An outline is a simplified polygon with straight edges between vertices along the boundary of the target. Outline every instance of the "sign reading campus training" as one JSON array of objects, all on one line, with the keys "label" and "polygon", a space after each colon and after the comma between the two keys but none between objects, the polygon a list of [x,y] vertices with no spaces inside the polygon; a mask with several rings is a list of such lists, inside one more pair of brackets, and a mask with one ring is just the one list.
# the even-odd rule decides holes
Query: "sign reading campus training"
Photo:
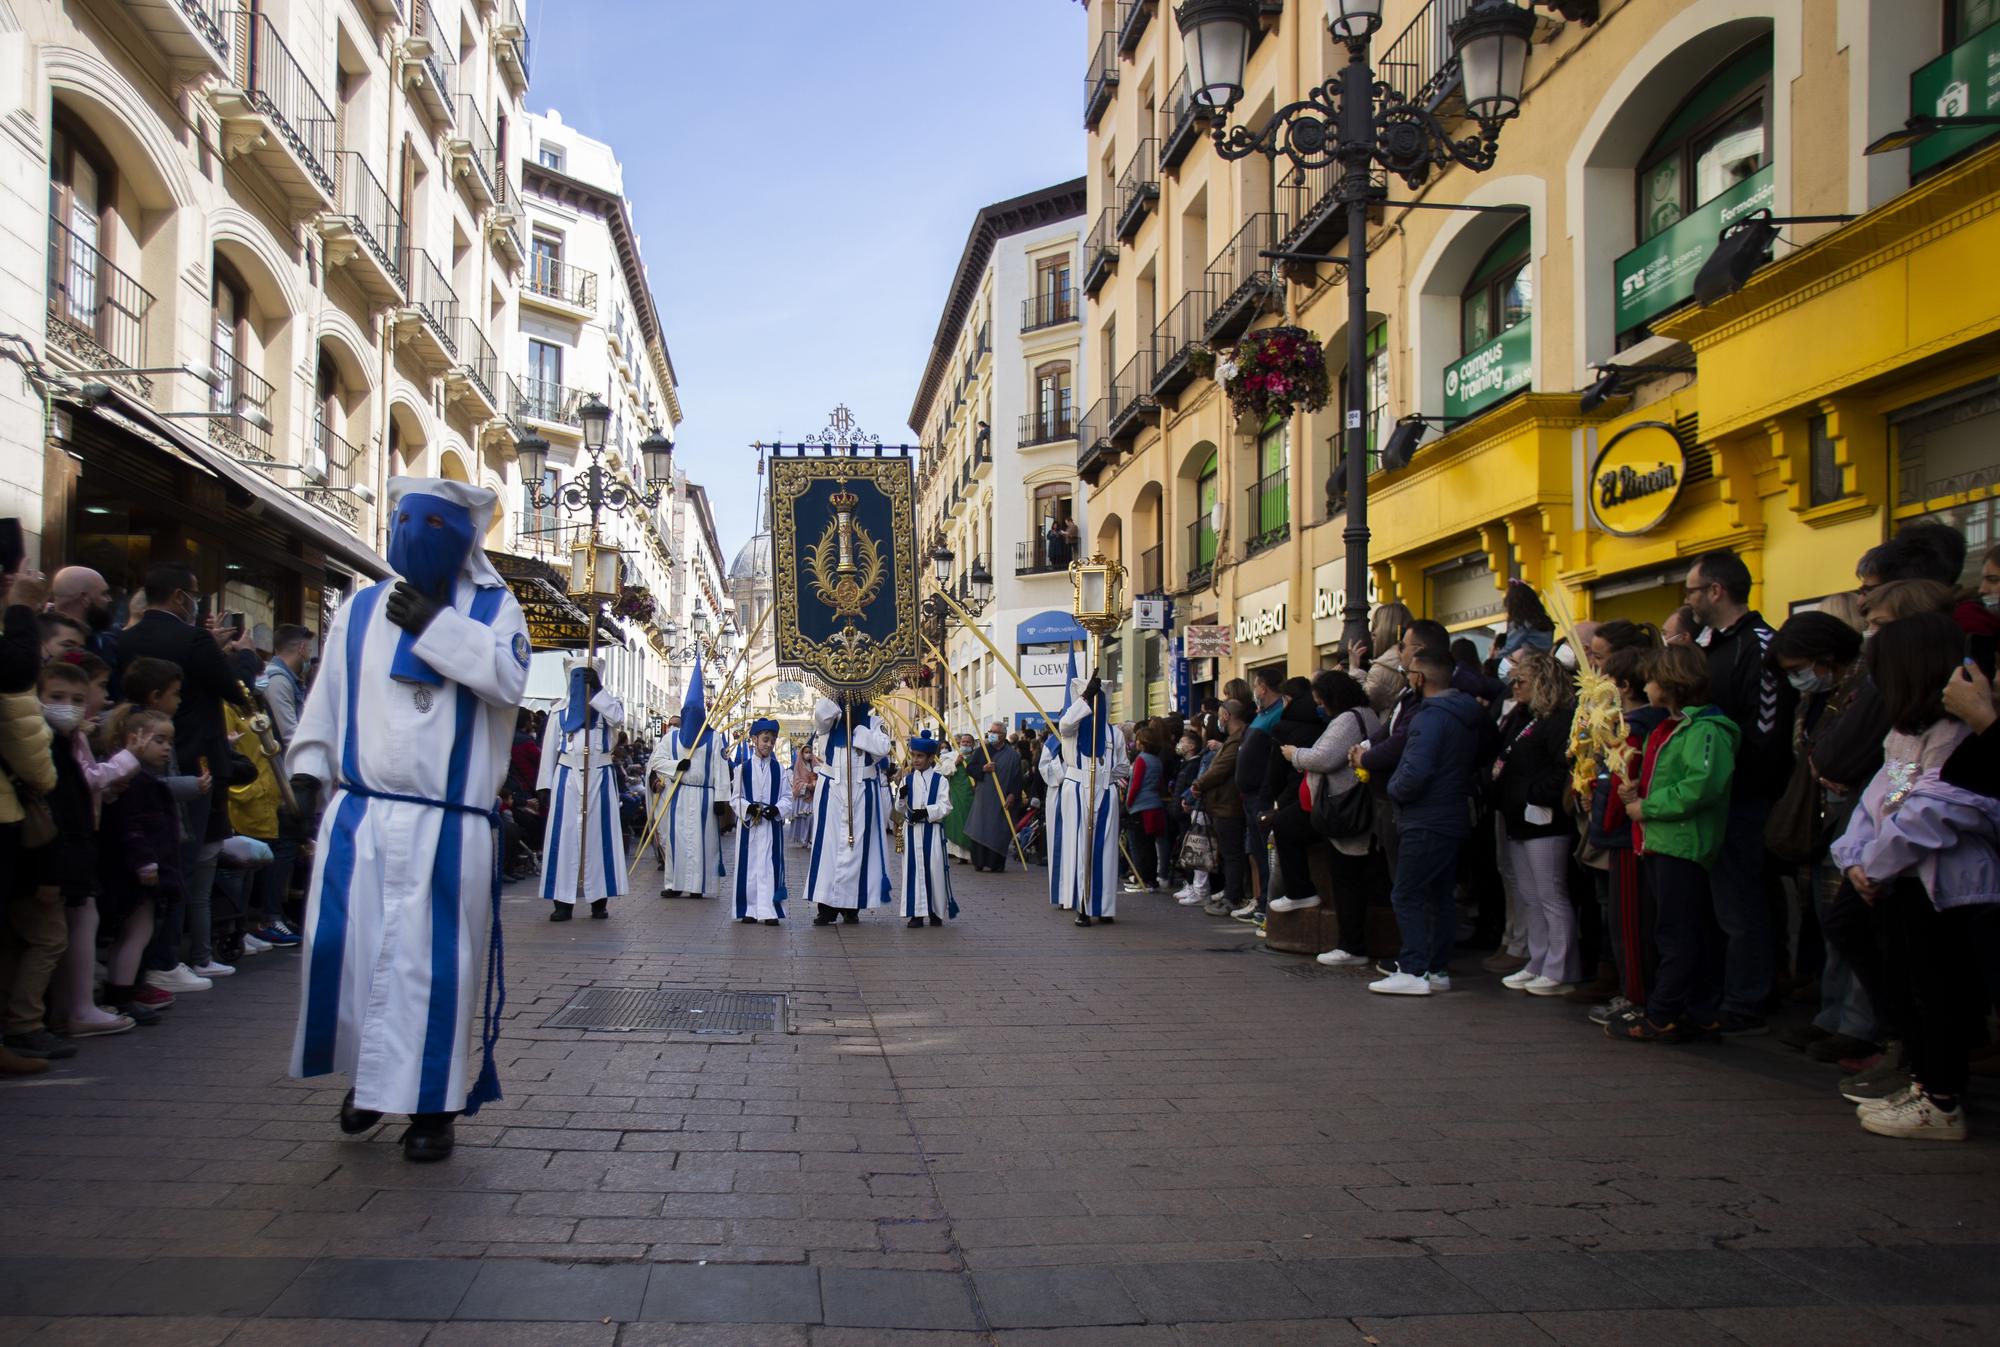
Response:
[{"label": "sign reading campus training", "polygon": [[1598,456],[1591,473],[1590,501],[1594,516],[1605,531],[1622,537],[1643,534],[1659,524],[1675,504],[1686,475],[1685,451],[1671,427],[1661,422],[1644,422],[1627,428],[1608,442]]}]

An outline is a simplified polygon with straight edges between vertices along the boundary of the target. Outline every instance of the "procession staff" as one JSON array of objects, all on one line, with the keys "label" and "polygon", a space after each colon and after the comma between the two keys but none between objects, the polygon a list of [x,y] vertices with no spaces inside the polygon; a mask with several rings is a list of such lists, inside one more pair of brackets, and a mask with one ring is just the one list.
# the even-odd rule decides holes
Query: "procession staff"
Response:
[{"label": "procession staff", "polygon": [[[999,801],[1001,812],[1016,853],[1026,870],[1028,863],[1010,807],[1005,796],[1000,796]],[[934,657],[945,670],[954,693],[962,706],[971,706],[957,680],[955,673],[945,661],[941,652],[933,645],[931,649]],[[989,770],[994,766],[994,756],[990,747],[982,741],[980,747]]]},{"label": "procession staff", "polygon": [[784,825],[792,817],[795,806],[785,773],[774,752],[780,727],[774,719],[758,719],[748,729],[749,756],[734,769],[732,800],[738,821],[734,916],[745,924],[778,925],[788,896],[784,860]]},{"label": "procession staff", "polygon": [[569,663],[566,703],[549,717],[536,787],[547,819],[540,895],[551,902],[549,921],[570,921],[578,901],[589,900],[592,918],[607,919],[609,897],[626,895],[626,883],[618,769],[612,755],[615,733],[624,720],[624,703],[602,686],[600,670],[580,656]]},{"label": "procession staff", "polygon": [[1043,774],[1049,786],[1049,809],[1058,819],[1057,854],[1051,852],[1052,901],[1064,909],[1076,909],[1078,926],[1091,926],[1093,919],[1114,920],[1117,893],[1119,806],[1130,771],[1121,730],[1108,722],[1099,678],[1094,676],[1087,681],[1075,677],[1070,683],[1074,698],[1058,720],[1059,757],[1044,757]]},{"label": "procession staff", "polygon": [[911,765],[898,786],[899,803],[906,818],[902,911],[910,928],[942,925],[946,915],[955,919],[959,912],[953,896],[944,844],[944,824],[951,810],[950,792],[935,765],[941,744],[927,735],[910,740]]},{"label": "procession staff", "polygon": [[886,854],[883,842],[879,792],[874,787],[875,763],[892,751],[892,741],[866,715],[857,721],[850,706],[822,697],[814,711],[816,772],[820,782],[806,892],[816,909],[814,924],[824,926],[839,920],[856,923],[862,908],[889,901]]},{"label": "procession staff", "polygon": [[[504,995],[500,964],[497,794],[508,769],[513,728],[527,681],[530,647],[522,610],[476,541],[498,502],[493,492],[470,484],[398,477],[387,484],[388,560],[402,579],[363,589],[337,611],[328,634],[325,657],[286,758],[292,775],[333,789],[318,834],[303,933],[303,990],[290,1070],[297,1077],[347,1072],[352,1082],[338,1116],[342,1131],[358,1135],[392,1112],[411,1115],[402,1150],[413,1161],[443,1160],[453,1150],[452,1116],[500,1096],[493,1052]],[[485,958],[482,1071],[469,1094],[465,1084],[483,954]]]},{"label": "procession staff", "polygon": [[663,740],[654,757],[657,763],[663,754],[674,762],[674,795],[662,824],[666,861],[661,897],[707,898],[721,895],[723,873],[720,816],[730,807],[720,793],[729,789],[729,755],[723,737],[711,723],[706,701],[701,658],[698,654],[677,726]]}]

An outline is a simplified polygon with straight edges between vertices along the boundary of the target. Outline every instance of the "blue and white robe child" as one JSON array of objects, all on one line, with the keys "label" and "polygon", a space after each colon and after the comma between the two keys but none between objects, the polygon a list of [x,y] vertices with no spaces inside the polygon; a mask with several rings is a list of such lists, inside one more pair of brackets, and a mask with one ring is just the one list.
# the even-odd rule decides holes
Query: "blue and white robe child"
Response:
[{"label": "blue and white robe child", "polygon": [[[760,920],[783,919],[787,892],[784,856],[785,826],[796,812],[790,789],[789,775],[774,755],[765,759],[754,754],[735,768],[732,804],[737,817],[737,839],[734,890],[734,917]],[[747,805],[773,805],[780,811],[777,820],[750,820]]]},{"label": "blue and white robe child", "polygon": [[[1089,704],[1080,699],[1085,680],[1079,677],[1072,689],[1072,700],[1058,720],[1059,755],[1045,754],[1041,765],[1051,826],[1049,862],[1052,904],[1068,910],[1082,906],[1093,917],[1116,916],[1120,806],[1131,773],[1123,736],[1115,724],[1106,723],[1094,733]],[[1091,857],[1085,859],[1085,801],[1090,792],[1092,757],[1096,756],[1096,817],[1090,840]]]},{"label": "blue and white robe child", "polygon": [[[290,1069],[294,1077],[347,1073],[359,1109],[405,1114],[460,1111],[466,1104],[471,1041],[492,933],[495,831],[486,817],[414,801],[437,801],[490,811],[509,767],[514,726],[527,681],[530,649],[525,620],[515,599],[475,546],[447,609],[439,612],[412,647],[418,657],[446,680],[440,688],[393,681],[389,671],[402,632],[383,612],[392,581],[362,591],[339,610],[330,627],[322,663],[286,757],[289,772],[318,779],[329,799],[318,834],[303,931],[303,992]],[[411,799],[370,798],[358,790]]]},{"label": "blue and white robe child", "polygon": [[627,889],[623,829],[620,813],[622,783],[612,755],[616,730],[624,722],[624,704],[608,691],[601,690],[590,699],[586,728],[564,733],[559,710],[550,715],[536,789],[550,791],[549,819],[546,830],[540,897],[573,906],[579,901],[578,882],[581,818],[585,802],[582,788],[586,737],[589,745],[588,844],[581,902],[626,895]]},{"label": "blue and white robe child", "polygon": [[[659,831],[664,863],[663,889],[679,893],[715,897],[722,895],[725,852],[713,806],[732,789],[728,747],[713,731],[694,732],[690,743],[682,737],[690,733],[683,724],[665,735],[654,755],[655,771],[672,795],[667,815],[660,820]],[[678,763],[685,758],[692,764],[685,774],[678,773]]]},{"label": "blue and white robe child", "polygon": [[815,707],[815,773],[819,779],[806,891],[809,902],[830,908],[858,910],[891,903],[882,799],[876,763],[892,751],[892,739],[869,720],[854,722],[850,745],[847,724],[838,703],[823,698]]},{"label": "blue and white robe child", "polygon": [[946,777],[934,768],[909,773],[904,782],[909,791],[902,872],[902,914],[907,918],[956,918],[959,912],[952,893],[943,826],[951,811],[951,799]]}]

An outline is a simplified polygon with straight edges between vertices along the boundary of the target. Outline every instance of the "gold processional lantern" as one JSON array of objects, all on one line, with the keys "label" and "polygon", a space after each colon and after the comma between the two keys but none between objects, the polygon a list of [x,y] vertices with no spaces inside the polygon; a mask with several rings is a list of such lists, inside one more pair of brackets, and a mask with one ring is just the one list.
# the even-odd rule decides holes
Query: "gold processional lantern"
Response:
[{"label": "gold processional lantern", "polygon": [[1100,637],[1119,627],[1125,619],[1125,583],[1127,572],[1119,562],[1106,560],[1101,554],[1093,554],[1089,559],[1072,562],[1069,568],[1073,587],[1073,615],[1085,629]]}]

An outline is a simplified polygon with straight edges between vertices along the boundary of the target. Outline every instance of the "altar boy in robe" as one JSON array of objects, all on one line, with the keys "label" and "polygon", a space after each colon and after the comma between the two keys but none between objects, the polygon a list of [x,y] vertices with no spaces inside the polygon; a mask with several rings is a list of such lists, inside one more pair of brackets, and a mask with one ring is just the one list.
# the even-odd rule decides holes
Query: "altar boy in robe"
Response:
[{"label": "altar boy in robe", "polygon": [[778,925],[783,918],[787,892],[784,858],[784,828],[796,809],[789,776],[774,754],[780,726],[775,720],[764,718],[751,723],[745,755],[734,769],[733,807],[737,818],[738,837],[735,874],[735,917],[746,924]]},{"label": "altar boy in robe", "polygon": [[911,766],[897,787],[898,806],[906,818],[902,911],[910,928],[942,925],[946,916],[956,919],[959,912],[951,891],[945,833],[952,806],[948,781],[935,767],[941,745],[927,735],[909,741]]},{"label": "altar boy in robe", "polygon": [[[1089,927],[1094,919],[1109,923],[1115,919],[1121,801],[1131,772],[1123,734],[1109,719],[1099,679],[1094,676],[1086,682],[1078,677],[1070,683],[1072,699],[1059,717],[1056,741],[1060,747],[1059,757],[1043,759],[1049,811],[1058,821],[1061,861],[1051,854],[1052,903],[1077,912],[1075,925]],[[1094,776],[1097,797],[1087,805]],[[1096,816],[1087,826],[1087,806]]]},{"label": "altar boy in robe", "polygon": [[865,704],[849,708],[824,697],[815,706],[815,772],[819,778],[811,854],[807,877],[807,897],[817,908],[813,923],[818,927],[840,921],[858,923],[860,910],[889,902],[886,844],[877,761],[890,753],[894,742],[874,724]]},{"label": "altar boy in robe", "polygon": [[[551,901],[550,921],[570,921],[578,901],[589,901],[593,919],[608,918],[608,897],[624,896],[626,881],[619,770],[613,757],[614,737],[625,716],[623,702],[601,686],[601,672],[581,657],[570,661],[567,700],[550,716],[536,790],[544,794],[545,840],[540,896]],[[582,820],[586,805],[590,813],[587,825]]]}]

